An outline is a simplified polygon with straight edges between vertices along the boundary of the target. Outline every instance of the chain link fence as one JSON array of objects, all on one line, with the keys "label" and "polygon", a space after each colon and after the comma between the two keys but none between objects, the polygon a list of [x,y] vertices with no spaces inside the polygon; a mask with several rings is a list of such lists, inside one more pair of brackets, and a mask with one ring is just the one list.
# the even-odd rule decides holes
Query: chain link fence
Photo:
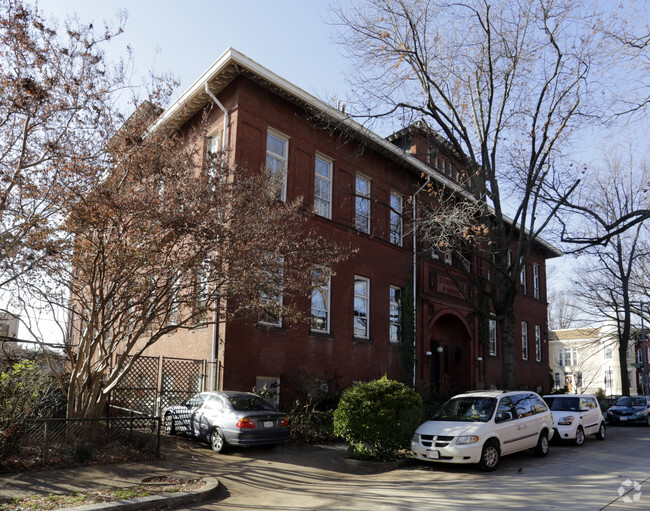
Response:
[{"label": "chain link fence", "polygon": [[37,419],[27,423],[22,431],[14,431],[11,436],[0,435],[0,471],[9,471],[30,469],[38,467],[64,466],[90,462],[97,463],[109,463],[140,459],[148,455],[155,456],[159,454],[161,425],[159,417],[141,416],[87,419]]}]

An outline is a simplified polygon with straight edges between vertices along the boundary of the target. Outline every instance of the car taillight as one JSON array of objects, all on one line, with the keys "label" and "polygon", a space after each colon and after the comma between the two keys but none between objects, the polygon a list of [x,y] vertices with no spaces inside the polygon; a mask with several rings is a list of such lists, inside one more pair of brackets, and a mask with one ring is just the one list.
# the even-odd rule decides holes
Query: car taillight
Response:
[{"label": "car taillight", "polygon": [[281,427],[285,427],[289,426],[289,424],[288,417],[284,417],[279,423],[280,428]]},{"label": "car taillight", "polygon": [[250,418],[244,418],[240,420],[239,420],[236,425],[237,428],[246,429],[250,429],[255,428],[255,423],[254,421],[249,419]]}]

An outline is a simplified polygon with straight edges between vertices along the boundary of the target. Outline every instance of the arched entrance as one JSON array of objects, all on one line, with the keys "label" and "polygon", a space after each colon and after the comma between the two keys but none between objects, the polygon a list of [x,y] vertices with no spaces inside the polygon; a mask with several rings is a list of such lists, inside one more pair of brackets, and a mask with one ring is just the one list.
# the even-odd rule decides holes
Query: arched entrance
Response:
[{"label": "arched entrance", "polygon": [[472,344],[472,337],[464,321],[454,314],[444,314],[434,319],[429,329],[429,345],[428,349],[431,353],[429,364],[429,375],[432,388],[444,393],[450,394],[471,389],[475,386],[474,348]]}]

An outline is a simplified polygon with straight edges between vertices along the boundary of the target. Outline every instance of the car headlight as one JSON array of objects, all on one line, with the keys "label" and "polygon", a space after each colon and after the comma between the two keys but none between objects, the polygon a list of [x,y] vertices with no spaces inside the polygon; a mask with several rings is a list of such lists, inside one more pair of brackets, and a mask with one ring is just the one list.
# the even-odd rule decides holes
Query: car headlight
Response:
[{"label": "car headlight", "polygon": [[459,445],[468,445],[476,443],[480,440],[478,436],[470,435],[467,436],[459,436],[457,439],[456,444]]},{"label": "car headlight", "polygon": [[413,443],[419,443],[420,441],[420,435],[418,433],[414,433],[412,438],[411,441]]},{"label": "car headlight", "polygon": [[635,415],[640,416],[646,415],[646,412],[642,410],[641,411],[637,411],[635,414]]},{"label": "car headlight", "polygon": [[571,425],[574,420],[574,417],[572,416],[567,416],[560,418],[557,423],[559,425]]}]

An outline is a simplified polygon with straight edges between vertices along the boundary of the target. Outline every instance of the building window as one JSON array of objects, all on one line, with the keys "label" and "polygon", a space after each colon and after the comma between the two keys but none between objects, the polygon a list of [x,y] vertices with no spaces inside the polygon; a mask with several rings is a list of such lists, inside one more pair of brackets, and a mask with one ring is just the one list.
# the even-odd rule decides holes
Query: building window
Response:
[{"label": "building window", "polygon": [[522,331],[521,336],[522,334],[522,359],[524,360],[528,360],[528,325],[526,321],[522,321],[521,325]]},{"label": "building window", "polygon": [[360,175],[356,175],[355,194],[355,228],[360,231],[366,233],[370,233],[370,180],[367,178]]},{"label": "building window", "polygon": [[208,154],[218,154],[220,147],[220,140],[219,133],[220,132],[216,131],[207,137],[206,144],[206,150]]},{"label": "building window", "polygon": [[390,286],[389,295],[389,319],[390,323],[389,328],[389,341],[392,343],[397,343],[401,341],[401,316],[400,312],[401,302],[401,289],[394,286]]},{"label": "building window", "polygon": [[402,219],[402,197],[395,193],[391,193],[390,198],[390,242],[397,245],[402,246],[402,241],[403,226]]},{"label": "building window", "polygon": [[556,372],[555,374],[554,372],[554,386],[555,388],[559,388],[561,386],[560,381],[560,374]]},{"label": "building window", "polygon": [[612,346],[606,346],[604,351],[605,359],[613,359],[613,350]]},{"label": "building window", "polygon": [[207,306],[209,295],[210,263],[209,256],[206,256],[197,269],[196,274],[196,278],[195,307],[200,316],[197,316],[197,322],[204,322],[207,318]]},{"label": "building window", "polygon": [[368,339],[369,337],[369,313],[370,283],[369,279],[355,275],[354,282],[354,337]]},{"label": "building window", "polygon": [[317,155],[315,158],[315,172],[314,195],[314,211],[316,214],[326,218],[331,219],[332,179],[332,171],[333,165],[332,161]]},{"label": "building window", "polygon": [[283,274],[283,258],[279,258],[274,262],[274,267],[266,272],[268,277],[266,289],[260,291],[260,298],[261,312],[259,318],[259,323],[271,326],[282,327],[282,319],[281,312],[283,300],[282,286]]},{"label": "building window", "polygon": [[267,132],[266,169],[266,170],[276,181],[275,185],[277,186],[276,193],[277,198],[285,202],[286,198],[287,171],[288,153],[288,137],[270,129]]},{"label": "building window", "polygon": [[497,320],[490,318],[489,321],[489,356],[497,356]]},{"label": "building window", "polygon": [[527,293],[526,276],[526,266],[525,262],[522,258],[520,261],[521,268],[520,275],[520,287],[521,293],[525,294]]},{"label": "building window", "polygon": [[563,367],[567,366],[569,367],[573,367],[577,366],[578,362],[578,355],[577,348],[560,348],[558,352],[558,366]]},{"label": "building window", "polygon": [[534,297],[539,299],[540,297],[540,266],[537,264],[533,264],[533,291]]},{"label": "building window", "polygon": [[311,330],[314,332],[325,333],[329,333],[330,329],[329,317],[330,299],[331,278],[328,274],[326,282],[322,283],[324,272],[324,268],[316,268],[313,270],[314,278],[314,282],[317,283],[312,291],[311,304]]},{"label": "building window", "polygon": [[542,361],[542,344],[541,325],[535,325],[535,359],[538,363]]},{"label": "building window", "polygon": [[453,263],[453,257],[451,251],[445,251],[444,256],[444,260],[445,264],[450,265],[454,264]]}]

